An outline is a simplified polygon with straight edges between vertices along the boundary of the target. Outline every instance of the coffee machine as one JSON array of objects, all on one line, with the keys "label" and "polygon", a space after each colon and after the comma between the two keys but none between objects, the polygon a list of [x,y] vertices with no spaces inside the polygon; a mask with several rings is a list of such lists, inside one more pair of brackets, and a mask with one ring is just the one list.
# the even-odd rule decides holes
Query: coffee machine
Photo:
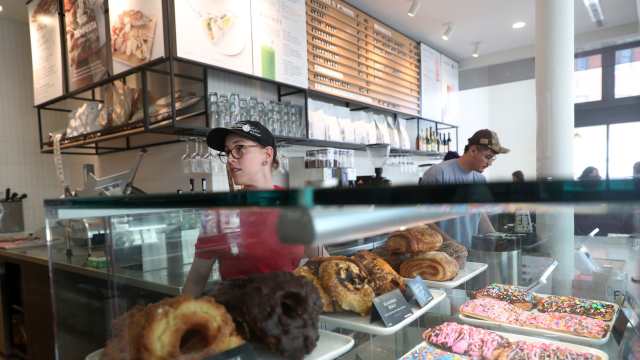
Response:
[{"label": "coffee machine", "polygon": [[356,186],[390,186],[391,184],[390,180],[382,176],[383,168],[389,157],[390,151],[390,144],[371,144],[366,146],[366,149],[369,160],[373,166],[375,175],[373,176],[358,176],[356,180]]}]

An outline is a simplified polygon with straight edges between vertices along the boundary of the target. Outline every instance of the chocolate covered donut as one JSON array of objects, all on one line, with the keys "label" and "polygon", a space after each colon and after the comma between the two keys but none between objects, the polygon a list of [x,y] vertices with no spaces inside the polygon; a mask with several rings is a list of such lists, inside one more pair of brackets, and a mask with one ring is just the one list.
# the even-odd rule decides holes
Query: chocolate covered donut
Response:
[{"label": "chocolate covered donut", "polygon": [[291,273],[279,272],[257,275],[247,278],[222,281],[215,286],[211,294],[218,302],[224,305],[232,316],[241,335],[250,341],[262,344],[270,350],[278,353],[288,359],[301,359],[315,348],[319,336],[318,329],[318,317],[322,310],[322,303],[318,292],[312,283]]}]

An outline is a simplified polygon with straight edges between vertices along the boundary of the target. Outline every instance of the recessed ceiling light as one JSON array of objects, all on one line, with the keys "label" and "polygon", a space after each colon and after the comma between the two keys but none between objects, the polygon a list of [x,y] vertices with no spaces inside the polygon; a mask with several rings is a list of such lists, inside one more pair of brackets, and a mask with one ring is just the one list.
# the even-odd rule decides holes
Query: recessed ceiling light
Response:
[{"label": "recessed ceiling light", "polygon": [[0,6],[0,12],[4,11],[3,10],[3,6],[1,4]]},{"label": "recessed ceiling light", "polygon": [[512,28],[515,29],[520,29],[525,27],[526,25],[526,23],[522,21],[518,21],[518,22],[513,23]]},{"label": "recessed ceiling light", "polygon": [[442,39],[446,41],[448,41],[453,31],[453,28],[451,23],[446,23],[445,25],[444,23],[445,29],[442,35]]},{"label": "recessed ceiling light", "polygon": [[413,0],[413,1],[408,11],[408,16],[413,17],[416,15],[421,5],[421,1],[419,0]]},{"label": "recessed ceiling light", "polygon": [[472,55],[472,57],[477,58],[479,57],[479,42],[475,42],[474,45],[474,49]]}]

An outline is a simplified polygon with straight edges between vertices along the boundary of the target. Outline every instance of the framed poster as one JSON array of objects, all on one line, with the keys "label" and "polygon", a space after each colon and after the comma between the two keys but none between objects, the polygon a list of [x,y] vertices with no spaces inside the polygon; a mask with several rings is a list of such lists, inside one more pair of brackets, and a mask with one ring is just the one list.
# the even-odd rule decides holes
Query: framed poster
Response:
[{"label": "framed poster", "polygon": [[164,29],[162,0],[109,0],[109,15],[111,46],[113,70],[116,74],[164,56],[165,52],[164,45]]},{"label": "framed poster", "polygon": [[70,91],[90,85],[108,76],[107,55],[107,44],[105,10],[103,0],[64,0],[67,65],[67,73]]},{"label": "framed poster", "polygon": [[175,2],[175,23],[177,56],[216,66],[249,74],[253,74],[251,31],[251,0],[180,0]]},{"label": "framed poster", "polygon": [[34,0],[27,5],[30,34],[33,74],[33,88],[34,104],[37,105],[57,97],[63,95],[64,91],[61,36],[59,19],[58,14],[58,0]]},{"label": "framed poster", "polygon": [[253,73],[258,76],[304,88],[308,88],[307,46],[305,0],[254,0],[251,5],[252,15],[253,51]]},{"label": "framed poster", "polygon": [[459,111],[459,64],[455,61],[443,55],[441,57],[442,83],[442,121],[447,123],[454,124],[458,123]]}]

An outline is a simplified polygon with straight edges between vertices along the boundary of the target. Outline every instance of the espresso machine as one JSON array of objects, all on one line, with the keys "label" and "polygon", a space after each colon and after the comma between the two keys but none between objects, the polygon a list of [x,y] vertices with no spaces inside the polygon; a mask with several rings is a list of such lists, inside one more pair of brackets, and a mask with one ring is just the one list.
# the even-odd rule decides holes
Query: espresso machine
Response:
[{"label": "espresso machine", "polygon": [[373,176],[358,176],[356,180],[356,186],[390,186],[391,184],[390,180],[382,176],[383,168],[389,157],[390,151],[390,144],[371,144],[366,146],[366,149],[369,160],[373,166],[375,175]]}]

